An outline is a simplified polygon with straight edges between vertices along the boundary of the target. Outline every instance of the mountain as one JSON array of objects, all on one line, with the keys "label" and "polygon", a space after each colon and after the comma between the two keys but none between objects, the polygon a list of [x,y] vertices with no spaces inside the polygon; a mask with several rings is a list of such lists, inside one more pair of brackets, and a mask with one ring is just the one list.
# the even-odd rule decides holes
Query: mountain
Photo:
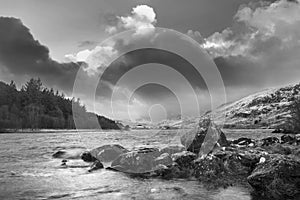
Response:
[{"label": "mountain", "polygon": [[292,103],[300,94],[300,83],[295,85],[290,85],[285,87],[269,89],[255,94],[250,95],[239,100],[234,102],[228,103],[219,107],[213,112],[208,112],[204,117],[212,113],[216,118],[216,123],[220,122],[221,116],[225,114],[225,127],[232,128],[285,128],[287,120],[290,116],[290,108]]},{"label": "mountain", "polygon": [[295,85],[290,85],[285,87],[268,89],[248,96],[241,99],[237,101],[231,102],[220,106],[214,111],[205,113],[202,117],[192,118],[184,117],[180,119],[166,120],[159,123],[159,127],[167,126],[174,128],[192,128],[196,126],[200,121],[210,115],[215,115],[215,124],[220,124],[223,116],[225,119],[224,128],[287,128],[287,120],[290,116],[290,109],[291,105],[295,98],[295,97],[300,96],[300,84]]}]

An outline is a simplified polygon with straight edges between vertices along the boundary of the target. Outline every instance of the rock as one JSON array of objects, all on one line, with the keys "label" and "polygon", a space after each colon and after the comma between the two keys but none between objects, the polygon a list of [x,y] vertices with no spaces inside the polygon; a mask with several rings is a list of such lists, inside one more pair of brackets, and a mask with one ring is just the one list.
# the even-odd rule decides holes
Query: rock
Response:
[{"label": "rock", "polygon": [[257,166],[252,173],[247,179],[249,184],[254,188],[256,193],[261,194],[262,198],[279,199],[296,199],[296,197],[300,195],[300,164],[299,160],[292,159],[288,157],[284,156],[274,156],[269,159],[266,159],[266,161],[257,165]]},{"label": "rock", "polygon": [[249,138],[241,137],[243,138],[236,139],[238,140],[233,140],[231,143],[235,145],[248,146],[252,145],[250,144],[255,144],[255,141]]},{"label": "rock", "polygon": [[171,164],[173,162],[171,157],[170,154],[166,153],[161,154],[159,157],[158,156],[155,160],[155,163],[158,165],[162,165],[166,166]]},{"label": "rock", "polygon": [[66,153],[66,151],[60,150],[58,151],[51,156],[54,158],[62,158]]},{"label": "rock", "polygon": [[122,154],[116,159],[112,162],[111,167],[115,170],[127,173],[135,174],[139,174],[148,173],[153,171],[160,167],[158,166],[160,165],[164,165],[169,164],[165,162],[171,161],[169,156],[167,156],[167,154],[160,156],[161,155],[158,149],[152,148],[143,148]]},{"label": "rock", "polygon": [[199,154],[199,152],[204,155],[205,154],[206,155],[211,151],[213,150],[216,145],[221,146],[228,146],[228,142],[224,133],[213,123],[209,120],[204,123],[200,124],[201,125],[197,128],[193,130],[188,132],[181,137],[181,144],[186,147],[187,150],[196,154]]},{"label": "rock", "polygon": [[120,155],[129,151],[120,145],[114,144],[112,145],[105,145],[92,150],[91,149],[91,154],[95,157],[102,162],[111,162],[117,158]]},{"label": "rock", "polygon": [[96,160],[98,160],[102,162],[110,162],[114,160],[120,155],[129,151],[120,145],[114,144],[112,145],[106,145],[90,150],[92,151],[87,151],[83,153],[82,153],[81,157],[84,161],[89,162],[93,162]]},{"label": "rock", "polygon": [[177,153],[182,152],[186,150],[184,146],[167,146],[169,147],[165,147],[161,149],[160,148],[160,153],[167,153],[171,155]]},{"label": "rock", "polygon": [[286,143],[291,144],[297,143],[297,140],[295,136],[289,135],[282,135],[281,138],[281,143],[284,144]]},{"label": "rock", "polygon": [[195,177],[199,179],[204,178],[211,178],[216,177],[225,172],[224,164],[223,163],[222,159],[212,155],[209,155],[209,156],[195,160],[194,164],[195,166]]},{"label": "rock", "polygon": [[266,138],[265,138],[261,140],[262,142],[262,146],[267,146],[272,145],[278,143],[280,143],[279,139],[276,137],[268,137]]},{"label": "rock", "polygon": [[224,168],[225,168],[227,173],[232,175],[239,176],[248,176],[252,171],[254,167],[253,166],[259,161],[255,158],[241,154],[237,153],[235,153],[231,155],[224,161]]},{"label": "rock", "polygon": [[60,150],[53,154],[52,157],[55,158],[70,159],[80,159],[80,156],[83,151],[83,149],[70,149],[66,150]]},{"label": "rock", "polygon": [[176,163],[172,163],[174,164],[170,165],[167,167],[159,169],[154,172],[154,176],[166,179],[181,178],[191,178],[189,177],[193,176],[193,170],[181,167]]},{"label": "rock", "polygon": [[192,161],[194,161],[197,157],[198,156],[194,153],[186,151],[182,151],[184,152],[177,153],[172,155],[172,160],[176,163],[181,167],[184,167],[189,168],[191,165]]},{"label": "rock", "polygon": [[96,160],[92,165],[88,171],[91,172],[95,170],[96,170],[104,168],[103,164],[98,160]]},{"label": "rock", "polygon": [[95,162],[97,159],[93,156],[92,155],[89,151],[86,151],[81,154],[81,159],[86,162]]},{"label": "rock", "polygon": [[291,147],[284,144],[281,144],[277,143],[277,144],[269,146],[265,146],[263,147],[268,153],[273,154],[289,155],[292,154],[292,149],[290,148]]}]

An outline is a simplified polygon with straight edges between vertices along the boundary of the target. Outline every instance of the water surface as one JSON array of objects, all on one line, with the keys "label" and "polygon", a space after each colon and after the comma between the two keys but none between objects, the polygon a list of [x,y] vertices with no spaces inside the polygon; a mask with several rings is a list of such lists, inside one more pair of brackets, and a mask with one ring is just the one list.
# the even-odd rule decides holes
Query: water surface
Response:
[{"label": "water surface", "polygon": [[[96,131],[66,131],[34,133],[20,133],[0,134],[0,199],[116,199],[120,200],[133,199],[149,199],[154,200],[158,199],[165,200],[171,199],[196,200],[241,200],[250,200],[249,188],[235,187],[231,187],[226,189],[210,190],[205,189],[198,181],[192,180],[176,180],[144,179],[132,178],[122,173],[109,171],[104,169],[96,171],[92,173],[87,173],[88,165],[78,159],[68,161],[69,168],[61,168],[61,159],[53,159],[52,154],[57,151],[62,149],[70,151],[72,153],[77,154],[85,149],[89,149],[106,144],[120,144],[129,149],[135,148],[139,146],[152,146],[161,147],[175,144],[179,144],[179,136],[187,130],[173,130],[167,131],[145,130],[136,130],[134,131],[108,131],[104,132]],[[263,132],[255,131],[230,131],[225,131],[229,138],[243,137],[247,136],[252,138],[263,137],[271,133],[268,131]]]}]

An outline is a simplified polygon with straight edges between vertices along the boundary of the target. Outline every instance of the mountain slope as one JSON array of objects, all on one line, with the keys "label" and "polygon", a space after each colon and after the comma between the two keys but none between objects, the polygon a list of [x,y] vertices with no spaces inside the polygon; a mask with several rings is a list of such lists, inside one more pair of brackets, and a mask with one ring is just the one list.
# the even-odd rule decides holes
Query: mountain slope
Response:
[{"label": "mountain slope", "polygon": [[198,122],[210,115],[215,115],[215,124],[220,124],[222,120],[225,116],[225,122],[224,127],[227,128],[286,128],[287,117],[290,117],[290,107],[295,97],[300,96],[300,84],[296,84],[280,88],[275,88],[262,91],[258,93],[253,94],[243,98],[237,101],[228,103],[219,107],[213,112],[208,112],[201,117],[193,118],[184,118],[177,120],[164,121],[161,125],[173,127],[173,126],[177,127],[192,128],[196,126]]},{"label": "mountain slope", "polygon": [[216,122],[220,121],[221,117],[225,112],[225,126],[235,128],[281,128],[285,127],[287,119],[290,115],[290,106],[295,98],[300,95],[300,84],[296,84],[280,88],[276,88],[267,90],[248,96],[237,101],[220,106],[217,110],[212,113],[216,116]]}]

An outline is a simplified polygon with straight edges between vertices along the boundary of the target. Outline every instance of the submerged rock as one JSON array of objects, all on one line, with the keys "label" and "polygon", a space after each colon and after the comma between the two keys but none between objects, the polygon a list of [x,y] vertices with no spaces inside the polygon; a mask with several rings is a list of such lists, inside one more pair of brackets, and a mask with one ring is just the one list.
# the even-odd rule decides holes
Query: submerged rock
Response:
[{"label": "submerged rock", "polygon": [[213,123],[208,119],[206,121],[201,123],[202,124],[198,128],[188,132],[181,137],[181,144],[185,146],[187,150],[196,154],[199,154],[199,152],[202,154],[208,154],[209,152],[213,150],[216,145],[221,146],[228,146],[228,142],[224,133]]},{"label": "submerged rock", "polygon": [[284,156],[274,156],[269,159],[266,159],[265,162],[258,164],[252,173],[247,179],[250,185],[254,188],[256,192],[260,194],[262,197],[271,199],[293,199],[300,196],[300,164],[299,160],[292,159],[288,157]]}]

